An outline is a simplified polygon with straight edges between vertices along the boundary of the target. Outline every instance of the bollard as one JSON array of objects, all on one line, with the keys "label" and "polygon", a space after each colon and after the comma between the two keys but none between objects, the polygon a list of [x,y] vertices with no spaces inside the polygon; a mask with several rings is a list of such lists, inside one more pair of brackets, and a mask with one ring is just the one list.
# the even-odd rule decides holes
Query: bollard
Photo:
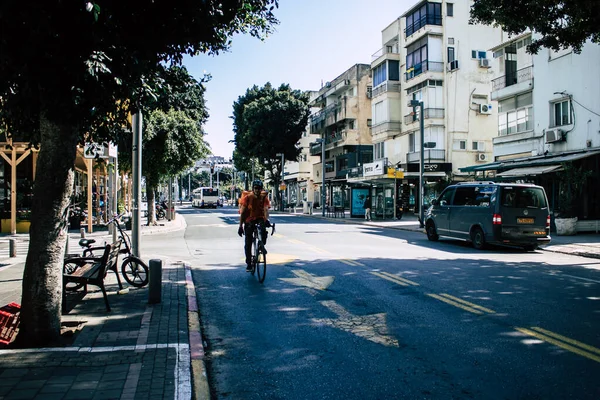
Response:
[{"label": "bollard", "polygon": [[80,236],[81,238],[85,238],[85,228],[80,228]]},{"label": "bollard", "polygon": [[14,239],[9,239],[9,253],[10,257],[15,257],[17,256],[16,251],[16,240]]},{"label": "bollard", "polygon": [[152,304],[161,303],[162,276],[162,260],[158,259],[153,259],[149,261],[149,294],[148,303]]}]

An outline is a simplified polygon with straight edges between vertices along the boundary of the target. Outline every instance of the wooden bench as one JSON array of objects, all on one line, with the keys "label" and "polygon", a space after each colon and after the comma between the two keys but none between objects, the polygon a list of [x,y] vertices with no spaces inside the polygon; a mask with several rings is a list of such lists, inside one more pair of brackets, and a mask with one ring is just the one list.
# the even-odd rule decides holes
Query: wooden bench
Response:
[{"label": "wooden bench", "polygon": [[65,263],[76,263],[81,265],[77,269],[70,274],[63,272],[62,312],[66,312],[66,287],[68,283],[79,283],[84,285],[84,296],[87,292],[87,284],[99,287],[103,295],[107,311],[111,311],[104,283],[104,280],[109,270],[114,271],[117,276],[119,287],[122,287],[117,267],[118,256],[122,242],[120,238],[117,242],[107,245],[102,256],[98,258],[73,258],[65,259]]}]

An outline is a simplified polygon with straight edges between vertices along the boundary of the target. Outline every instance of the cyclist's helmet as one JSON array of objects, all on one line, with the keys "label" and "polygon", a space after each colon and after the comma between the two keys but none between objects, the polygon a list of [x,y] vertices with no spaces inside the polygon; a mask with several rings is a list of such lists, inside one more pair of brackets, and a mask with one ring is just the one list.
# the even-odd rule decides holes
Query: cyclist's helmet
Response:
[{"label": "cyclist's helmet", "polygon": [[262,191],[263,187],[263,184],[261,180],[257,179],[253,181],[252,186],[253,190],[255,187],[259,187]]}]

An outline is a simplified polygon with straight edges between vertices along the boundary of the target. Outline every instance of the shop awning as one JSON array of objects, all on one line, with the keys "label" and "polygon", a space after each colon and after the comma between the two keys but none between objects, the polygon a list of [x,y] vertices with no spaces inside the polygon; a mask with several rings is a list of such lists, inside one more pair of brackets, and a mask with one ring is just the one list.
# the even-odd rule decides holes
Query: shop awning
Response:
[{"label": "shop awning", "polygon": [[507,178],[510,177],[535,176],[551,172],[556,171],[562,168],[561,165],[551,165],[547,166],[530,167],[520,168],[516,168],[512,169],[496,174],[497,177]]},{"label": "shop awning", "polygon": [[583,151],[567,154],[545,155],[533,157],[525,159],[498,161],[489,164],[477,165],[459,168],[460,172],[496,171],[509,168],[511,169],[548,166],[560,166],[560,163],[578,160],[584,158],[600,154],[599,150],[594,150],[592,151]]}]

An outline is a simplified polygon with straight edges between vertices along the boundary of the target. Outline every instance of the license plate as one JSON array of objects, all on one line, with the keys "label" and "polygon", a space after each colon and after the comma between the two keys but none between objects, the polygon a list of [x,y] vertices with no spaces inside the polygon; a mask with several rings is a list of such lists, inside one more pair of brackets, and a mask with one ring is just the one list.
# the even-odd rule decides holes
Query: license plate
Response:
[{"label": "license plate", "polygon": [[517,223],[520,224],[533,224],[534,222],[534,218],[517,218]]}]

